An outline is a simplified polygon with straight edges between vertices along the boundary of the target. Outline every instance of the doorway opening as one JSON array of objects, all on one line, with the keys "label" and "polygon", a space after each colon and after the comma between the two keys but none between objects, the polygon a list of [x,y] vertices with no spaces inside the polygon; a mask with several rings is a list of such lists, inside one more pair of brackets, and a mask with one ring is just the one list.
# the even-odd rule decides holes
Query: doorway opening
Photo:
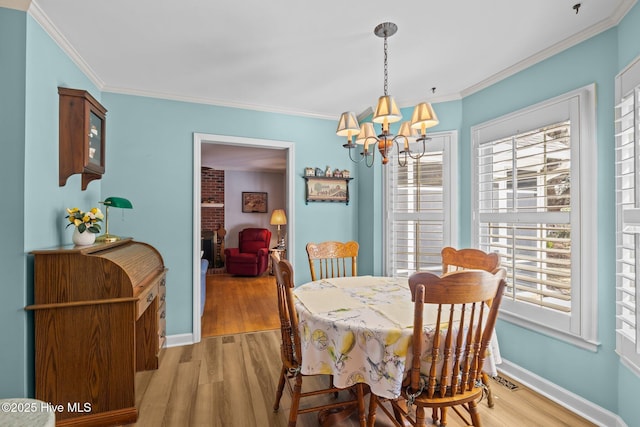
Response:
[{"label": "doorway opening", "polygon": [[[201,338],[201,329],[200,306],[203,296],[201,290],[200,256],[201,252],[201,180],[202,152],[203,144],[217,144],[221,147],[226,146],[241,148],[255,148],[271,150],[284,150],[286,155],[285,182],[285,207],[288,217],[288,229],[293,229],[295,221],[294,203],[293,199],[295,159],[293,142],[250,138],[210,134],[194,133],[193,162],[193,231],[192,235],[193,249],[193,342],[199,342]],[[295,243],[288,232],[286,244],[289,254],[288,258],[294,265]]]}]

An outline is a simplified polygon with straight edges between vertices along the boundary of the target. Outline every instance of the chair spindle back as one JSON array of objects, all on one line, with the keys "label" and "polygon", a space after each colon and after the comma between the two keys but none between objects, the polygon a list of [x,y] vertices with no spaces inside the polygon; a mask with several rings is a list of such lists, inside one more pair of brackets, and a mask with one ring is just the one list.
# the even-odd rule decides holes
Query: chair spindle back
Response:
[{"label": "chair spindle back", "polygon": [[312,281],[327,278],[357,276],[357,259],[359,248],[359,244],[354,241],[343,242],[331,241],[317,243],[308,243],[306,247]]},{"label": "chair spindle back", "polygon": [[301,343],[298,328],[298,318],[293,291],[294,285],[293,268],[288,260],[280,260],[277,255],[271,254],[276,283],[278,299],[278,308],[280,320],[282,341],[281,350],[281,357],[284,365],[288,368],[297,368],[300,363],[299,357]]},{"label": "chair spindle back", "polygon": [[452,247],[446,247],[441,250],[442,262],[442,273],[444,274],[467,269],[483,270],[490,272],[495,272],[500,266],[500,258],[499,254],[494,252],[488,253],[478,249],[468,248],[457,250]]},{"label": "chair spindle back", "polygon": [[[413,359],[408,385],[413,392],[423,389],[423,395],[428,398],[451,397],[470,391],[480,383],[482,367],[493,332],[505,283],[506,273],[504,269],[500,269],[493,274],[483,271],[461,271],[442,277],[426,272],[415,273],[408,279],[415,302],[414,312]],[[423,340],[423,312],[425,304],[437,304],[437,314],[436,323],[433,327],[433,348],[428,372],[421,373],[421,359]],[[491,307],[486,303],[492,301]]]}]

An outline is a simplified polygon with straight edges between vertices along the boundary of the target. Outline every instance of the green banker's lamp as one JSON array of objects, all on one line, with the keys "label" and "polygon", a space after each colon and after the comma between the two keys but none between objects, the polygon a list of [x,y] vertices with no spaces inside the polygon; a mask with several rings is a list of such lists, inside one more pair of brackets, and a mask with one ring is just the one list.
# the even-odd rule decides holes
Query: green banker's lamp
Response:
[{"label": "green banker's lamp", "polygon": [[103,201],[98,202],[105,205],[105,234],[97,237],[96,240],[98,242],[114,242],[120,240],[120,237],[113,235],[109,233],[109,223],[108,221],[109,207],[118,208],[131,209],[132,205],[130,201],[126,199],[118,197],[109,197]]}]

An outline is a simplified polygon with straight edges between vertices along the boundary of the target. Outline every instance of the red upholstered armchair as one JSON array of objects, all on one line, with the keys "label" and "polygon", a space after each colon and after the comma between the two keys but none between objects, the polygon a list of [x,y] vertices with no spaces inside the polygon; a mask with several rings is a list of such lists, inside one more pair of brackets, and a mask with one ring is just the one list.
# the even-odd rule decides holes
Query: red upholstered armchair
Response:
[{"label": "red upholstered armchair", "polygon": [[271,230],[260,228],[246,228],[239,232],[239,248],[225,248],[225,263],[227,272],[231,274],[246,276],[258,276],[268,269],[269,248],[271,237]]}]

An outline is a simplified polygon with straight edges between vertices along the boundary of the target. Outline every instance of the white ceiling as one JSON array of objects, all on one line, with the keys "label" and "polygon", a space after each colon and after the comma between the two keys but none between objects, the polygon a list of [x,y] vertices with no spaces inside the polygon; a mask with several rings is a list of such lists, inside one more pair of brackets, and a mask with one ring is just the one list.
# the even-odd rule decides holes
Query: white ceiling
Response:
[{"label": "white ceiling", "polygon": [[[335,119],[346,109],[359,113],[373,106],[383,91],[383,40],[373,34],[376,24],[390,20],[398,25],[398,33],[389,38],[389,92],[402,108],[424,101],[434,102],[458,99],[589,37],[615,25],[637,0],[457,0],[406,0],[394,3],[377,0],[331,0],[311,2],[288,0],[238,0],[234,1],[192,0],[32,0],[29,11],[103,91],[132,94]],[[0,6],[16,7],[29,4],[28,0],[0,0]],[[577,14],[573,8],[575,3],[582,3]]]},{"label": "white ceiling", "polygon": [[286,170],[287,162],[287,151],[283,149],[272,149],[248,147],[241,147],[234,145],[203,143],[201,151],[201,166],[222,170],[251,171],[276,172],[281,173]]}]

